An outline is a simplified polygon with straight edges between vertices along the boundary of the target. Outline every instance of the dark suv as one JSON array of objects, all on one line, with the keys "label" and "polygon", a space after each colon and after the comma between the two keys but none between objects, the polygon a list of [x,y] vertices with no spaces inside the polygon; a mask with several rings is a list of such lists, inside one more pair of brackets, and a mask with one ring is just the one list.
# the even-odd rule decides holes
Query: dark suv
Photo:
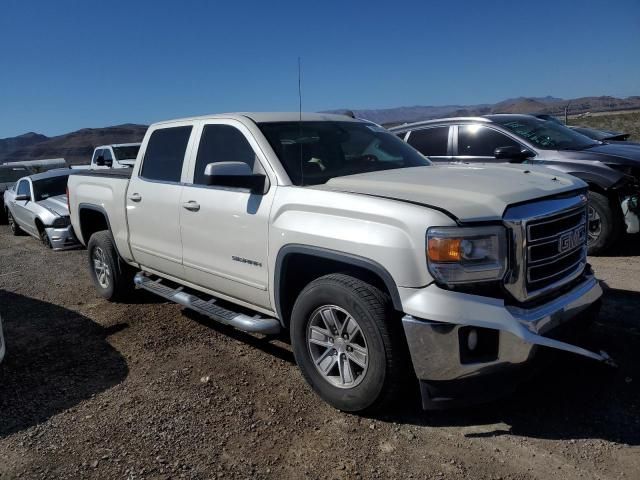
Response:
[{"label": "dark suv", "polygon": [[623,232],[638,233],[640,181],[640,145],[596,141],[558,123],[528,115],[497,114],[478,117],[466,117],[432,120],[393,127],[389,129],[433,161],[450,162],[476,162],[489,163],[502,162],[538,164],[577,176],[589,184],[589,197],[588,242],[590,254],[595,254],[611,247]]}]

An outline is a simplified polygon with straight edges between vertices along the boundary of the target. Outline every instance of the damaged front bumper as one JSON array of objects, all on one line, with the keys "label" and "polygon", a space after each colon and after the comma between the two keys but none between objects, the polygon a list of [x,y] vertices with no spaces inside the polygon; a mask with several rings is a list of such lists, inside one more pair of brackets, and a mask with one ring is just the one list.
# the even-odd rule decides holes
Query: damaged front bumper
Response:
[{"label": "damaged front bumper", "polygon": [[[552,338],[554,331],[568,322],[585,323],[596,314],[602,290],[594,275],[586,275],[582,281],[560,297],[534,308],[523,308],[507,305],[500,299],[474,295],[442,289],[435,285],[420,289],[403,288],[400,293],[406,315],[402,319],[414,369],[422,385],[423,405],[426,409],[441,408],[452,405],[474,403],[499,396],[499,391],[487,391],[487,378],[511,373],[531,362],[539,345],[584,356],[602,362],[613,363],[605,352],[598,353]],[[476,384],[485,392],[478,396],[468,396],[464,390],[454,388],[455,395],[442,394],[437,387],[457,385]],[[515,378],[501,382],[507,391],[518,382]]]},{"label": "damaged front bumper", "polygon": [[45,230],[49,238],[53,250],[63,250],[80,247],[80,244],[74,232],[73,228],[71,225],[62,228],[46,227]]}]

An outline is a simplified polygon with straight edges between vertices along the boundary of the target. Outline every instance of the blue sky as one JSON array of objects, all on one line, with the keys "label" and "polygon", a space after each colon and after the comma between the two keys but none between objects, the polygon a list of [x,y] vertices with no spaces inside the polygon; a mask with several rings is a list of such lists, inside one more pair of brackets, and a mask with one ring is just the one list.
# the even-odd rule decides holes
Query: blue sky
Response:
[{"label": "blue sky", "polygon": [[380,108],[410,105],[437,105],[493,102],[516,96],[640,95],[640,0],[593,1],[418,1],[412,2],[344,1],[186,1],[0,0],[0,139],[33,130],[52,136],[85,127],[97,127],[130,122],[145,123],[183,116],[225,111],[297,110],[297,56],[303,57],[303,109],[311,111],[341,108]]}]

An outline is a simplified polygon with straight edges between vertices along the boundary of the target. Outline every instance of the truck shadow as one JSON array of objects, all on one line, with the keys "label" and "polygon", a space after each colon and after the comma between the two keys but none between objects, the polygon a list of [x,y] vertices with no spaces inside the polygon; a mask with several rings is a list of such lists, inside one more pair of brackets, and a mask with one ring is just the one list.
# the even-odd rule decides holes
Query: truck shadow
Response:
[{"label": "truck shadow", "polygon": [[107,341],[107,337],[127,327],[127,324],[118,324],[108,328],[101,327],[88,318],[65,308],[0,289],[0,313],[3,322],[7,351],[4,361],[0,366],[0,439],[38,424],[123,381],[129,372],[126,361]]},{"label": "truck shadow", "polygon": [[640,255],[640,234],[623,234],[619,241],[600,255],[600,257],[621,257],[636,256]]},{"label": "truck shadow", "polygon": [[551,439],[599,439],[632,445],[640,445],[640,317],[638,313],[640,306],[640,292],[609,289],[605,291],[603,307],[599,319],[589,334],[592,345],[608,352],[617,363],[619,368],[611,368],[571,354],[559,354],[556,363],[550,365],[524,384],[512,395],[497,402],[472,408],[430,412],[423,412],[417,405],[398,415],[384,416],[380,420],[424,426],[452,426],[463,427],[468,438],[507,435]]}]

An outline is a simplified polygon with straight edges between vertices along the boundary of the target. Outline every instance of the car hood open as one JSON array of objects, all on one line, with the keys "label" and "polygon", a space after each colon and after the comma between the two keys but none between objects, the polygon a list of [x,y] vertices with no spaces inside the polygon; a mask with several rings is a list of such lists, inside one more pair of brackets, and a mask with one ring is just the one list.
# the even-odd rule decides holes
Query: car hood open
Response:
[{"label": "car hood open", "polygon": [[507,206],[588,187],[582,180],[541,167],[517,165],[497,165],[476,164],[472,165],[437,165],[388,170],[333,178],[325,184],[313,188],[369,195],[417,203],[445,210],[463,222],[495,220],[501,219]]}]

